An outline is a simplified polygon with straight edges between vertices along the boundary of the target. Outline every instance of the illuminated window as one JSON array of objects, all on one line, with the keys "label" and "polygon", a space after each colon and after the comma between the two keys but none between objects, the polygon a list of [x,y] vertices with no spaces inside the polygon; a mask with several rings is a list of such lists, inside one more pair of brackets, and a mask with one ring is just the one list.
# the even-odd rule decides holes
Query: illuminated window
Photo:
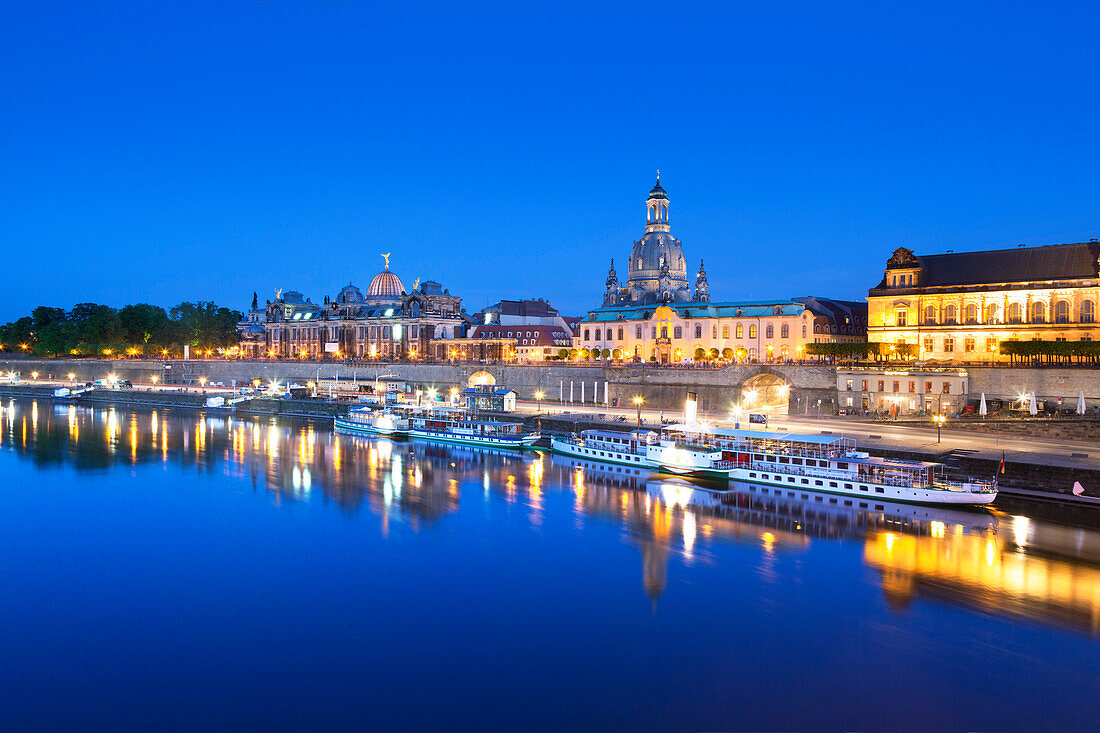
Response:
[{"label": "illuminated window", "polygon": [[753,324],[749,326],[749,338],[751,339],[757,337],[757,325]]},{"label": "illuminated window", "polygon": [[1057,323],[1069,323],[1070,319],[1070,312],[1069,301],[1061,300],[1055,304],[1054,321]]},{"label": "illuminated window", "polygon": [[1095,304],[1090,300],[1085,300],[1080,304],[1079,321],[1081,323],[1093,323],[1095,320]]}]

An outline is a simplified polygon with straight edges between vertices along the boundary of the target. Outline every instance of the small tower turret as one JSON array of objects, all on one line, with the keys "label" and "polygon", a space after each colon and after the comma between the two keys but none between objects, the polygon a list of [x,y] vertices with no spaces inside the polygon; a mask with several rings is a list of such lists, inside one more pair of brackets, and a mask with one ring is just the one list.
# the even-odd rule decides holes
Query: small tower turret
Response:
[{"label": "small tower turret", "polygon": [[695,295],[694,300],[697,302],[709,302],[709,286],[703,261],[701,260],[699,269],[695,285]]},{"label": "small tower turret", "polygon": [[605,286],[604,305],[613,305],[617,303],[619,299],[619,285],[613,259],[612,258]]}]

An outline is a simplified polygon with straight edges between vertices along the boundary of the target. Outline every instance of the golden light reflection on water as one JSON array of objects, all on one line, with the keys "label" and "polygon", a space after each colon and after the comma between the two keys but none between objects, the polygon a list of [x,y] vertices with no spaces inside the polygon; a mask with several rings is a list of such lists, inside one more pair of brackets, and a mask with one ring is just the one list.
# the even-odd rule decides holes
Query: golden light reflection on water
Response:
[{"label": "golden light reflection on water", "polygon": [[[992,613],[1056,623],[1100,635],[1100,533],[1090,528],[1058,525],[1021,514],[1005,515],[883,503],[846,508],[833,497],[740,486],[720,495],[680,479],[653,479],[640,470],[541,455],[521,455],[457,446],[333,435],[326,426],[266,417],[236,417],[171,410],[140,411],[11,400],[0,408],[0,447],[32,455],[40,462],[68,462],[79,468],[170,463],[201,474],[215,468],[268,496],[276,506],[288,501],[326,501],[346,511],[374,512],[385,537],[400,524],[415,530],[457,511],[461,501],[498,502],[523,508],[524,521],[541,528],[549,511],[566,512],[581,522],[595,520],[621,526],[624,540],[637,548],[641,562],[641,585],[655,602],[665,591],[671,562],[714,564],[716,543],[737,543],[756,550],[761,577],[774,577],[786,557],[808,551],[813,543],[854,537],[862,543],[861,561],[879,571],[882,593],[898,614],[918,599],[960,603]],[[125,450],[117,455],[121,424],[127,427]]]}]

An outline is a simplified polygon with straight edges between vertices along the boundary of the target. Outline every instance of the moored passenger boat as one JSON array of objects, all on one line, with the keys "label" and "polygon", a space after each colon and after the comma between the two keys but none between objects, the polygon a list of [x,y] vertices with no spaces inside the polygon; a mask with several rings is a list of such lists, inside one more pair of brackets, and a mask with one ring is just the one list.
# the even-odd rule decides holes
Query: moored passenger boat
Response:
[{"label": "moored passenger boat", "polygon": [[712,428],[701,425],[673,425],[663,428],[659,443],[647,447],[647,455],[660,470],[689,475],[726,476],[730,479],[810,489],[817,491],[897,501],[942,504],[989,504],[997,497],[996,482],[979,480],[954,481],[946,478],[943,464],[872,456],[867,452],[857,450],[854,440],[840,436],[823,436]]},{"label": "moored passenger boat", "polygon": [[646,455],[646,447],[657,441],[657,434],[651,431],[634,431],[627,433],[619,431],[597,430],[586,430],[568,437],[552,437],[551,442],[551,452],[590,460],[642,467],[650,467],[654,465]]},{"label": "moored passenger boat", "polygon": [[334,418],[334,426],[336,431],[356,434],[373,434],[391,436],[403,436],[409,433],[409,421],[407,416],[398,413],[391,409],[377,410],[365,406],[351,408],[345,418],[338,417]]},{"label": "moored passenger boat", "polygon": [[407,414],[409,422],[409,434],[413,437],[445,442],[502,448],[519,449],[531,447],[540,437],[538,432],[526,432],[522,423],[479,418],[476,413],[460,408],[425,407],[421,408],[397,408],[396,412]]}]

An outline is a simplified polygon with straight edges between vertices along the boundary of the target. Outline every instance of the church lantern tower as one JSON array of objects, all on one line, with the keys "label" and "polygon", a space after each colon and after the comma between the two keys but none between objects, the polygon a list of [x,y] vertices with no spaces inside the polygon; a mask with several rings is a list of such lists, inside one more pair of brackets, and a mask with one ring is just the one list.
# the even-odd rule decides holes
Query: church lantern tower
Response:
[{"label": "church lantern tower", "polygon": [[709,286],[703,261],[701,259],[695,285],[695,293],[694,302],[709,302]]}]

